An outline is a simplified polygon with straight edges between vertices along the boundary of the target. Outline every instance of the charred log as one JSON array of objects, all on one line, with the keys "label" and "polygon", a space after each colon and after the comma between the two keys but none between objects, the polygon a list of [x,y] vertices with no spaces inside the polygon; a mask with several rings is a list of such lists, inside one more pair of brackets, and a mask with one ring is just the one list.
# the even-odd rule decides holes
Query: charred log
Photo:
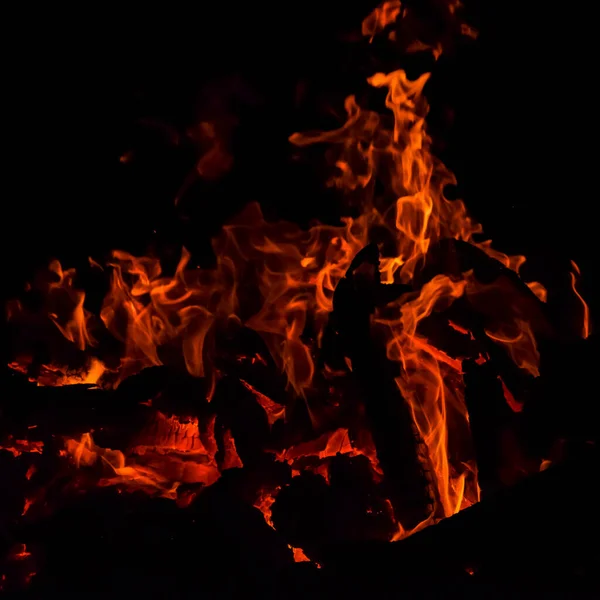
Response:
[{"label": "charred log", "polygon": [[395,597],[402,591],[409,597],[432,597],[426,594],[447,594],[450,587],[467,597],[518,597],[533,594],[549,597],[589,597],[590,586],[597,585],[597,565],[600,558],[595,540],[600,533],[600,522],[594,511],[586,511],[585,519],[574,523],[581,511],[581,506],[594,506],[596,494],[594,475],[600,466],[597,450],[591,450],[574,461],[551,468],[495,495],[403,541],[390,544],[373,542],[338,545],[329,548],[323,562],[329,585],[336,585],[340,594],[348,593],[352,598],[374,592],[380,597]]},{"label": "charred log", "polygon": [[478,470],[478,481],[483,497],[515,483],[537,466],[539,469],[539,461],[526,460],[522,446],[522,439],[520,428],[520,415],[512,411],[506,401],[502,387],[502,383],[493,369],[493,365],[488,362],[480,365],[473,361],[463,361],[463,367],[466,390],[465,397],[472,437],[475,448]]},{"label": "charred log", "polygon": [[373,483],[368,461],[365,457],[351,457],[339,455],[331,460],[329,484],[322,476],[307,472],[293,478],[290,484],[280,491],[272,510],[274,527],[294,546],[302,548],[308,557],[317,562],[323,557],[323,550],[335,540],[339,543],[361,540],[389,540],[396,530],[393,512],[385,496],[385,491],[380,485]]},{"label": "charred log", "polygon": [[[524,319],[531,324],[535,332],[548,336],[552,336],[554,331],[545,305],[516,273],[482,250],[470,243],[454,239],[443,239],[430,249],[427,255],[426,260],[420,272],[416,273],[414,282],[418,287],[430,280],[437,274],[444,274],[450,276],[458,276],[462,273],[472,270],[475,279],[482,284],[496,284],[497,290],[518,298],[517,304]],[[501,311],[493,317],[501,316]],[[501,310],[503,305],[499,304]]]},{"label": "charred log", "polygon": [[[431,511],[432,500],[429,482],[423,467],[424,463],[420,455],[421,440],[417,436],[408,407],[395,382],[395,366],[387,359],[385,345],[376,339],[371,330],[371,315],[383,296],[382,288],[387,287],[380,283],[378,249],[374,244],[362,250],[355,258],[345,277],[339,282],[334,295],[334,309],[329,322],[329,341],[336,346],[341,357],[349,357],[352,365],[352,373],[361,391],[379,460],[385,475],[385,482],[398,520],[406,527],[414,526],[426,518]],[[409,289],[401,285],[394,292],[399,295]],[[389,301],[387,294],[383,302]]]},{"label": "charred log", "polygon": [[[263,597],[274,584],[274,574],[293,565],[292,551],[280,534],[267,525],[259,511],[236,497],[225,479],[210,488],[187,509],[181,509],[169,500],[134,494],[117,494],[114,489],[101,489],[73,500],[48,518],[10,532],[4,541],[7,548],[16,546],[17,540],[32,552],[35,563],[29,566],[37,572],[27,592],[34,598],[57,594],[70,598],[84,588],[88,589],[92,597],[124,597],[140,594],[150,598],[169,597],[175,593],[181,597],[228,598],[239,597]],[[18,591],[9,585],[20,580],[11,571],[20,567],[22,560],[11,560],[10,552],[2,567],[8,575],[6,591]]]}]

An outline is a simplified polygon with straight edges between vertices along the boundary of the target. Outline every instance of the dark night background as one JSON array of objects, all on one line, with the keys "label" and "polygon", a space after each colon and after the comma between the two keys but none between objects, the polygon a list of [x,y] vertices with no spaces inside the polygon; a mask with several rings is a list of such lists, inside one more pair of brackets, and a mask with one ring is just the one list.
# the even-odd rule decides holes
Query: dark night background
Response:
[{"label": "dark night background", "polygon": [[[347,38],[360,32],[360,22],[374,4],[343,2],[291,4],[281,11],[268,5],[216,3],[177,11],[93,11],[64,14],[56,10],[11,16],[6,24],[15,40],[6,56],[4,76],[4,136],[3,268],[7,296],[18,290],[34,269],[56,255],[68,266],[81,264],[90,254],[101,260],[114,247],[142,253],[151,242],[174,249],[183,243],[194,252],[197,260],[209,260],[208,238],[247,201],[260,200],[268,216],[307,222],[312,218],[334,221],[337,213],[336,199],[323,192],[322,175],[314,165],[290,160],[294,150],[286,139],[293,131],[337,126],[343,119],[343,97],[365,89],[364,79],[375,71],[403,66],[388,49]],[[596,184],[592,150],[593,86],[586,43],[585,16],[563,8],[561,14],[530,9],[512,11],[502,2],[467,2],[467,19],[481,31],[477,42],[464,42],[433,66],[433,76],[426,90],[432,106],[431,121],[443,159],[457,173],[460,194],[499,249],[530,255],[532,267],[566,278],[568,259],[576,259],[584,274],[581,289],[590,297],[597,264],[592,254],[595,225],[590,209]],[[237,122],[233,131],[234,169],[217,185],[197,180],[188,190],[178,210],[172,202],[197,157],[197,149],[185,133],[207,115],[235,115]],[[121,165],[118,157],[133,148],[133,161]]]}]

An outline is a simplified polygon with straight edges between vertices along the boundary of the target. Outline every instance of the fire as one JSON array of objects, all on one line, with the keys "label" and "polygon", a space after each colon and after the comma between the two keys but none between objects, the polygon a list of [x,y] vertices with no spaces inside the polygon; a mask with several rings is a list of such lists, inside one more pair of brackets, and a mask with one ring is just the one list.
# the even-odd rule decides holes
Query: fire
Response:
[{"label": "fire", "polygon": [[41,454],[44,446],[43,442],[39,441],[20,440],[14,440],[10,437],[5,444],[0,446],[0,450],[5,450],[11,453],[15,457],[17,457],[24,453],[34,453]]},{"label": "fire", "polygon": [[177,500],[179,484],[200,484],[206,486],[212,485],[220,476],[222,471],[233,468],[242,468],[243,464],[237,452],[234,439],[229,430],[225,431],[223,436],[224,452],[222,462],[217,461],[218,446],[214,431],[214,418],[209,420],[202,429],[197,419],[184,422],[174,416],[169,417],[157,411],[146,428],[125,452],[101,447],[95,444],[91,433],[84,433],[79,440],[71,438],[65,439],[66,452],[77,468],[100,468],[99,486],[117,485],[130,491],[141,490],[151,494]]},{"label": "fire", "polygon": [[341,428],[334,431],[325,433],[315,439],[292,446],[281,452],[277,452],[277,460],[286,461],[292,468],[292,474],[298,473],[302,470],[312,470],[320,474],[329,482],[329,468],[328,459],[337,455],[357,456],[362,455],[367,457],[370,461],[374,479],[379,479],[382,473],[377,457],[373,441],[367,429],[362,431],[362,439],[352,442],[347,429]]},{"label": "fire", "polygon": [[[71,367],[68,352],[38,365],[34,380],[40,385],[88,384],[111,390],[146,368],[166,365],[207,381],[206,400],[212,400],[219,382],[229,375],[222,364],[245,359],[228,353],[228,340],[243,327],[257,334],[269,351],[250,360],[254,368],[265,368],[271,360],[285,377],[287,397],[279,403],[262,392],[252,379],[236,379],[265,413],[271,435],[279,426],[286,434],[262,449],[289,467],[290,478],[308,469],[329,481],[329,466],[334,456],[367,457],[374,483],[386,480],[360,397],[355,408],[347,398],[334,403],[334,378],[353,376],[353,362],[346,347],[338,371],[319,359],[331,313],[336,309],[334,294],[361,250],[373,242],[379,253],[379,272],[372,264],[355,267],[356,277],[393,291],[399,285],[404,292],[376,304],[368,325],[384,342],[385,356],[396,368],[394,382],[411,415],[423,469],[428,472],[433,506],[427,517],[411,528],[399,521],[394,539],[403,538],[480,500],[475,458],[463,448],[470,435],[463,377],[463,356],[453,356],[423,331],[428,319],[466,303],[481,319],[479,336],[473,325],[446,318],[449,328],[474,343],[482,341],[503,349],[523,373],[538,378],[540,359],[536,336],[545,327],[536,312],[538,299],[546,301],[546,289],[536,281],[517,288],[512,284],[526,258],[506,255],[475,239],[483,227],[469,216],[463,200],[449,200],[444,191],[457,180],[433,152],[426,122],[428,107],[425,92],[430,73],[411,79],[403,69],[370,76],[369,86],[386,91],[385,108],[362,107],[354,95],[345,99],[346,123],[331,131],[295,133],[288,139],[299,150],[313,144],[327,144],[333,172],[327,184],[338,189],[360,216],[342,216],[339,226],[316,224],[306,231],[291,223],[265,221],[258,203],[250,203],[212,242],[217,265],[212,269],[195,268],[191,254],[184,247],[175,272],[167,272],[158,256],[138,256],[116,249],[107,264],[89,263],[109,278],[109,288],[98,316],[86,310],[86,293],[76,285],[76,272],[53,260],[45,276],[33,284],[46,300],[36,312],[15,301],[9,305],[9,319],[15,323],[48,322],[85,360]],[[150,418],[125,447],[113,449],[96,444],[100,431],[86,431],[64,439],[65,456],[76,469],[102,486],[112,486],[189,503],[191,497],[178,494],[183,484],[204,488],[215,483],[226,469],[242,469],[246,460],[241,442],[238,451],[232,430],[225,428],[217,436],[215,414],[206,419],[168,415],[155,409],[149,399]],[[201,177],[216,178],[229,168],[232,160],[211,123],[202,123],[201,130],[208,148],[196,167]],[[380,7],[363,22],[363,35],[372,38],[407,13],[400,1],[389,1]],[[478,267],[468,264],[473,252],[506,269],[490,284],[477,277]],[[253,503],[273,527],[271,508],[282,485],[262,487]],[[313,431],[295,436],[292,405],[296,398],[304,402]],[[14,454],[43,451],[43,442],[11,440],[2,448]],[[582,338],[589,335],[589,309],[575,286],[580,269],[573,263],[572,288],[582,305]],[[110,336],[120,349],[110,366],[97,352],[103,336]],[[24,349],[10,366],[29,374],[37,359]],[[501,380],[506,401],[516,413],[523,408],[507,381]],[[301,549],[290,546],[297,561],[309,560]],[[488,349],[478,348],[477,363],[488,361]],[[462,33],[475,35],[467,26]]]},{"label": "fire", "polygon": [[310,562],[310,559],[306,556],[304,552],[301,548],[297,548],[290,546],[293,552],[295,562]]},{"label": "fire", "polygon": [[400,0],[385,1],[380,7],[375,8],[373,12],[362,22],[362,32],[363,36],[368,36],[371,42],[375,35],[383,30],[397,19],[400,14],[402,7]]},{"label": "fire", "polygon": [[278,420],[285,418],[285,406],[278,404],[257,390],[247,382],[243,380],[240,380],[243,385],[253,394],[266,413],[269,425],[271,426]]},{"label": "fire", "polygon": [[[61,265],[57,260],[50,262],[49,271],[55,275],[58,281],[48,281],[47,297],[50,302],[49,310],[56,302],[56,312],[50,312],[49,315],[66,339],[74,343],[77,348],[84,350],[86,346],[95,344],[88,331],[88,322],[91,314],[83,308],[85,293],[75,288],[74,281],[77,272],[73,269],[63,270]],[[70,311],[62,314],[60,308],[65,305],[70,306]],[[63,298],[67,301],[62,302]]]},{"label": "fire", "polygon": [[582,308],[582,329],[581,334],[584,339],[588,337],[590,332],[589,317],[589,309],[581,294],[577,291],[576,286],[576,281],[578,276],[580,276],[580,269],[574,261],[570,261],[573,268],[573,272],[571,272],[571,278],[572,288],[574,293],[577,297],[581,304]]}]

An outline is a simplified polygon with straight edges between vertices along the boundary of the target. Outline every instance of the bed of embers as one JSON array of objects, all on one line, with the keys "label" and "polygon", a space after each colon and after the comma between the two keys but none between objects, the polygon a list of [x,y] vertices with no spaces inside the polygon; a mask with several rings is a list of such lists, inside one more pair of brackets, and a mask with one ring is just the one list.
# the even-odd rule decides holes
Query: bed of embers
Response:
[{"label": "bed of embers", "polygon": [[[317,223],[306,229],[292,223],[266,221],[258,203],[249,203],[212,241],[216,266],[200,269],[184,247],[177,263],[151,252],[141,257],[117,249],[106,260],[91,256],[85,269],[74,270],[56,260],[32,277],[25,290],[6,304],[9,363],[3,367],[0,433],[2,479],[2,589],[40,595],[82,593],[92,596],[279,597],[429,596],[451,590],[465,597],[526,594],[528,590],[585,594],[591,585],[597,557],[584,548],[599,532],[592,510],[600,417],[593,396],[597,339],[591,332],[589,309],[577,286],[582,275],[574,261],[559,290],[519,276],[525,258],[496,251],[461,201],[444,196],[455,177],[433,154],[427,128],[426,74],[413,78],[398,70],[369,77],[373,93],[367,108],[352,95],[345,101],[346,123],[331,131],[295,133],[288,139],[299,151],[325,152],[332,166],[327,185],[338,188],[355,215],[341,218],[339,227]],[[365,39],[386,36],[407,52],[443,53],[446,39],[425,39],[410,8],[392,0],[378,7],[361,24]],[[203,148],[194,177],[220,178],[232,162],[212,122],[202,123]],[[459,34],[474,39],[476,32],[459,19],[458,2],[442,4]]]}]

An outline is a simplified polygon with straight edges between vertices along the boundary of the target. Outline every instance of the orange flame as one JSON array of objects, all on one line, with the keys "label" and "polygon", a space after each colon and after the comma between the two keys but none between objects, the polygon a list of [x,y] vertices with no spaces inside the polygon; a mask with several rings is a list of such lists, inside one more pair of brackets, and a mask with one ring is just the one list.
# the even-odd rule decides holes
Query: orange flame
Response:
[{"label": "orange flame", "polygon": [[375,35],[380,32],[396,20],[400,13],[402,6],[400,0],[390,0],[382,3],[382,5],[376,8],[363,20],[362,27],[362,35],[370,38],[371,42]]},{"label": "orange flame", "polygon": [[281,488],[278,486],[272,490],[262,490],[254,503],[254,506],[259,509],[262,513],[266,523],[271,527],[274,528],[272,517],[272,512],[271,508],[276,500],[276,497]]},{"label": "orange flame", "polygon": [[52,261],[48,269],[58,277],[58,282],[49,282],[48,299],[60,303],[61,297],[66,297],[72,308],[70,315],[64,320],[59,314],[51,313],[50,316],[65,338],[74,343],[80,350],[84,350],[87,345],[94,345],[94,341],[89,334],[87,325],[91,314],[83,308],[85,293],[74,288],[75,268],[64,271],[58,261]]},{"label": "orange flame", "polygon": [[588,338],[590,332],[589,319],[589,310],[588,306],[576,288],[576,282],[577,276],[580,276],[580,270],[575,261],[570,261],[574,272],[571,272],[571,278],[572,288],[574,293],[577,297],[581,303],[583,316],[582,317],[582,334],[581,334],[584,339]]},{"label": "orange flame", "polygon": [[328,459],[339,454],[354,456],[364,455],[369,459],[374,478],[378,479],[382,474],[371,435],[367,430],[362,431],[359,439],[352,441],[347,428],[340,428],[334,431],[324,433],[315,439],[292,446],[283,451],[276,453],[277,460],[285,461],[295,468],[305,458],[316,458],[317,464],[312,461],[304,464],[304,468],[311,470],[323,476],[328,482],[329,478],[329,468]]},{"label": "orange flame", "polygon": [[304,551],[300,548],[289,546],[292,549],[294,557],[294,561],[297,562],[310,562],[310,559],[305,555]]},{"label": "orange flame", "polygon": [[5,444],[0,446],[0,450],[5,450],[13,454],[14,457],[19,456],[25,452],[30,453],[36,453],[41,454],[43,450],[44,445],[42,441],[17,440],[13,440],[10,435],[9,438]]},{"label": "orange flame", "polygon": [[285,418],[285,406],[278,404],[257,390],[244,380],[240,380],[241,382],[254,396],[266,413],[269,425],[272,426],[277,420]]},{"label": "orange flame", "polygon": [[96,445],[90,433],[83,434],[79,441],[69,438],[65,440],[66,451],[77,468],[101,466],[103,473],[99,480],[101,486],[119,485],[130,491],[140,489],[150,494],[178,500],[177,489],[181,483],[211,485],[220,477],[221,470],[243,466],[236,450],[233,436],[227,431],[224,436],[224,457],[220,470],[215,459],[217,445],[214,435],[214,418],[210,419],[202,431],[196,418],[184,423],[175,417],[167,417],[157,411],[154,419],[133,445],[125,451],[103,448]]}]

